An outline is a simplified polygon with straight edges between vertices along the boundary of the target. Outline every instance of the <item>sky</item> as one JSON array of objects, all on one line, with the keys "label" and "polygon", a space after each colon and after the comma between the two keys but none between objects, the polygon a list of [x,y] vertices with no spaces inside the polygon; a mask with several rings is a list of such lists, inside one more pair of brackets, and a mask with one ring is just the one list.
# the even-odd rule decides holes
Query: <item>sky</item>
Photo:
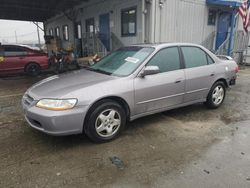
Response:
[{"label": "sky", "polygon": [[[32,22],[21,21],[17,21],[3,20],[0,19],[0,42],[3,43],[9,43],[13,44],[17,42],[17,43],[21,44],[38,43],[38,39],[37,28]],[[40,30],[40,37],[42,44],[44,41],[43,35],[44,37],[43,31]],[[43,24],[41,23],[39,23],[39,27],[40,25],[43,29]],[[15,38],[15,34],[16,32],[16,36]]]}]

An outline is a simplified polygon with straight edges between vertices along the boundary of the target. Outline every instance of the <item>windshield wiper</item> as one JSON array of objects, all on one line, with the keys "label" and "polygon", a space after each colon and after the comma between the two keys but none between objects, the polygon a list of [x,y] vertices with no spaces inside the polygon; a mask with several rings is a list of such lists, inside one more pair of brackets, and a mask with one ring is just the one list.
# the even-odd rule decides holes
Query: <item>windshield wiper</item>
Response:
[{"label": "windshield wiper", "polygon": [[98,69],[94,69],[90,67],[85,67],[85,69],[96,72],[108,75],[111,75],[111,73]]}]

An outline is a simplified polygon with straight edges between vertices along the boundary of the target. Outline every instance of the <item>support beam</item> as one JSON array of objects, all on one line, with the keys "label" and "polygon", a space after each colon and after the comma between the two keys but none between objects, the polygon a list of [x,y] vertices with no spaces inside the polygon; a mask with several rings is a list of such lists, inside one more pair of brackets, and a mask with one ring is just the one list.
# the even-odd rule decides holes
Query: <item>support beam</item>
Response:
[{"label": "support beam", "polygon": [[44,29],[43,28],[39,26],[38,22],[34,22],[32,23],[38,27],[36,28],[38,28],[42,31],[44,32]]},{"label": "support beam", "polygon": [[0,19],[16,20],[25,21],[29,21],[42,22],[56,15],[64,12],[73,8],[81,3],[89,1],[90,0],[42,0],[44,1],[36,0],[0,0]]},{"label": "support beam", "polygon": [[228,57],[229,55],[230,57],[233,50],[233,45],[234,35],[233,37],[234,33],[234,28],[236,21],[235,23],[236,17],[235,19],[236,12],[235,8],[232,13],[231,20],[230,37],[229,35],[229,45],[227,53]]}]

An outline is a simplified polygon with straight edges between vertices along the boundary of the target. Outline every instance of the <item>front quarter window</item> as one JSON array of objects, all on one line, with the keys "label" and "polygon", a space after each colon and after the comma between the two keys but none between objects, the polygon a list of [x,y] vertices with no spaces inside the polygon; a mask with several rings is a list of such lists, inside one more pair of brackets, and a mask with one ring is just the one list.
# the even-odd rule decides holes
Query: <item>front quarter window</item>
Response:
[{"label": "front quarter window", "polygon": [[111,75],[118,76],[127,76],[133,73],[137,68],[154,50],[154,48],[148,47],[138,47],[134,46],[132,47],[125,47],[118,50],[110,54],[102,59],[91,67],[92,71],[97,71]]}]

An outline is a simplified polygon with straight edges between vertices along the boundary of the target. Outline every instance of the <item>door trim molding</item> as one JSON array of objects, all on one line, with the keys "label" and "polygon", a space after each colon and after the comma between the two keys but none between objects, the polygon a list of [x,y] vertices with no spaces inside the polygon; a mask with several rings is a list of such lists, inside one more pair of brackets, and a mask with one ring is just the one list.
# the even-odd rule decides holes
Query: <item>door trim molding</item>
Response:
[{"label": "door trim molding", "polygon": [[154,99],[144,101],[136,103],[139,104],[143,104],[147,103],[161,100],[169,98],[174,97],[180,96],[186,94],[184,93],[181,93],[177,94],[164,97],[162,97]]},{"label": "door trim molding", "polygon": [[143,101],[136,103],[137,105],[142,104],[144,104],[157,101],[173,97],[175,97],[187,94],[191,94],[197,92],[208,90],[208,88],[202,88],[204,89],[200,89],[187,92],[183,93],[181,93],[177,94],[164,97],[156,98],[157,99],[152,99],[144,101]]},{"label": "door trim molding", "polygon": [[191,94],[197,92],[208,90],[208,88],[204,88],[200,89],[187,92],[184,94]]}]

